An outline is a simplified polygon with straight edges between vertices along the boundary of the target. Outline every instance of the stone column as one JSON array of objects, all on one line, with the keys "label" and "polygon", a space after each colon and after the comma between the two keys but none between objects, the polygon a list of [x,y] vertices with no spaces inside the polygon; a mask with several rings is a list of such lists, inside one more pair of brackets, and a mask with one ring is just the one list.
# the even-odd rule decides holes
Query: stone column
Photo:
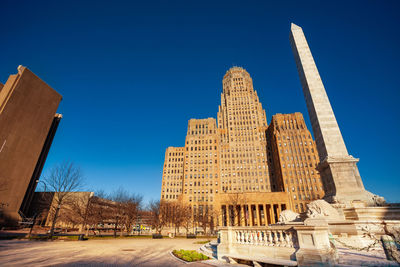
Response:
[{"label": "stone column", "polygon": [[242,218],[241,222],[241,226],[246,226],[246,220],[245,216],[246,216],[245,212],[244,205],[240,205],[241,217]]},{"label": "stone column", "polygon": [[234,219],[235,222],[234,223],[235,226],[240,226],[240,218],[241,220],[240,213],[240,208],[238,212],[238,205],[234,205],[233,207],[233,211],[234,213],[232,214],[236,215]]},{"label": "stone column", "polygon": [[267,209],[267,205],[265,204],[264,203],[263,208],[264,216],[265,226],[268,226],[268,222]]},{"label": "stone column", "polygon": [[274,204],[272,204],[274,203],[270,204],[270,209],[269,213],[270,211],[271,224],[274,224],[275,222],[275,217],[274,213],[275,215],[274,208]]},{"label": "stone column", "polygon": [[278,206],[277,211],[277,217],[279,221],[280,214],[282,210],[281,209],[281,204],[277,204],[277,208]]},{"label": "stone column", "polygon": [[252,204],[248,205],[249,209],[249,219],[250,221],[249,226],[254,226],[253,223],[254,220],[253,217],[252,205],[250,205]]},{"label": "stone column", "polygon": [[313,131],[320,160],[319,169],[324,186],[326,200],[331,203],[338,202],[346,204],[350,204],[352,200],[362,200],[371,204],[371,196],[365,190],[356,164],[358,160],[349,155],[329,100],[303,31],[302,28],[292,23],[291,28],[290,40],[302,86]]},{"label": "stone column", "polygon": [[256,217],[256,222],[257,226],[261,226],[261,220],[260,216],[259,205],[257,204],[255,205]]}]

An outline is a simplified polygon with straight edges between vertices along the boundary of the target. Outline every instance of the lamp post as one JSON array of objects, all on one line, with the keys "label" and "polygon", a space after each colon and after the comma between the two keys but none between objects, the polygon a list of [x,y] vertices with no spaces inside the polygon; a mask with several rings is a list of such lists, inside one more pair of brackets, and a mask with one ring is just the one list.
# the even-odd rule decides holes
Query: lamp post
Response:
[{"label": "lamp post", "polygon": [[[32,216],[32,221],[30,229],[28,236],[30,239],[35,223],[38,216],[38,214],[36,211],[33,217]],[[44,184],[44,189],[45,189],[44,191],[46,192],[46,183],[42,181],[36,180],[37,185],[40,181],[41,182]]]},{"label": "lamp post", "polygon": [[44,192],[46,192],[46,187],[47,189],[46,183],[42,181],[36,180],[37,186],[40,182],[44,184]]}]

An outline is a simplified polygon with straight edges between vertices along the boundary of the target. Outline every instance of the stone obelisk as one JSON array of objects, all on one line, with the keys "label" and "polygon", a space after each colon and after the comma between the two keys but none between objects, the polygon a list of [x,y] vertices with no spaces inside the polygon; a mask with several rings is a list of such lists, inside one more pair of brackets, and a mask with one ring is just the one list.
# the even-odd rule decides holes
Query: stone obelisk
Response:
[{"label": "stone obelisk", "polygon": [[311,52],[304,34],[302,28],[292,23],[291,28],[290,40],[302,86],[313,131],[320,159],[318,167],[324,187],[325,193],[325,200],[331,203],[340,203],[348,205],[355,200],[359,200],[365,202],[370,205],[374,205],[373,196],[374,195],[365,190],[356,164],[359,160],[349,155],[329,100]]}]

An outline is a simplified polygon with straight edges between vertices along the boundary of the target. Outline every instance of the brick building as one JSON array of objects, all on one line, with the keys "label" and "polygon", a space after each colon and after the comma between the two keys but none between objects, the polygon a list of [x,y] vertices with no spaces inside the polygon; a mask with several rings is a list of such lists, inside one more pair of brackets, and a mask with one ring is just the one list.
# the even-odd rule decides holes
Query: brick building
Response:
[{"label": "brick building", "polygon": [[[292,200],[294,195],[286,190],[284,182],[288,178],[279,176],[279,172],[271,172],[270,168],[277,170],[281,165],[274,160],[280,158],[272,154],[273,145],[269,144],[268,133],[276,134],[273,129],[269,130],[266,118],[266,114],[253,87],[252,79],[245,69],[238,67],[233,67],[227,71],[222,82],[221,104],[217,116],[217,121],[213,118],[189,120],[185,147],[168,147],[165,156],[161,194],[161,200],[170,201],[179,200],[191,206],[194,217],[208,214],[213,217],[217,225],[264,225],[277,222],[281,211],[289,207],[293,209]],[[306,158],[307,165],[310,169],[315,167],[315,160]],[[300,131],[295,136],[307,133]],[[317,193],[322,197],[321,191]],[[314,178],[318,175],[315,171]]]},{"label": "brick building", "polygon": [[309,131],[306,126],[302,113],[294,113],[292,114],[277,114],[273,116],[267,131],[268,147],[268,153],[270,156],[270,175],[273,182],[273,189],[277,191],[284,191],[288,193],[290,204],[290,209],[297,212],[304,212],[306,209],[306,204],[314,200],[323,198],[324,194],[319,172],[316,169],[319,159],[315,143]]}]

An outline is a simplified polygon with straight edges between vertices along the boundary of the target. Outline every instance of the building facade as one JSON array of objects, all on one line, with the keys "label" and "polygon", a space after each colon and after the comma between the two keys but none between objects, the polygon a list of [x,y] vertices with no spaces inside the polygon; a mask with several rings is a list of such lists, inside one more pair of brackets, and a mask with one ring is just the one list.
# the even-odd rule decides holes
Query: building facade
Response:
[{"label": "building facade", "polygon": [[274,190],[279,191],[284,191],[288,193],[290,204],[290,209],[297,212],[304,212],[308,203],[314,200],[323,198],[324,194],[323,188],[319,173],[316,169],[319,159],[315,143],[309,131],[306,126],[302,113],[294,113],[292,114],[277,114],[273,116],[270,124],[266,132],[268,141],[267,151],[269,156],[270,166],[270,175]]},{"label": "building facade", "polygon": [[26,211],[32,198],[36,186],[45,160],[60,119],[61,115],[55,113],[62,98],[59,94],[27,68],[19,65],[17,74],[10,76],[5,84],[0,88],[0,209],[0,213],[12,220],[19,220],[21,211]]},{"label": "building facade", "polygon": [[183,173],[184,148],[185,147],[168,147],[165,154],[165,159],[164,163],[163,172],[161,195],[161,200],[177,200],[182,193]]},{"label": "building facade", "polygon": [[225,75],[223,79],[223,92],[221,95],[221,103],[218,114],[218,127],[220,131],[220,158],[221,188],[223,192],[270,192],[271,190],[267,163],[265,131],[267,127],[267,123],[265,111],[262,107],[256,92],[253,88],[252,80],[248,72],[241,68],[236,67],[230,69]]},{"label": "building facade", "polygon": [[[184,147],[168,147],[165,156],[161,194],[161,200],[168,201],[181,201],[192,208],[193,218],[212,217],[214,225],[237,225],[248,226],[265,225],[277,222],[281,211],[290,207],[294,209],[296,204],[292,204],[291,196],[283,183],[278,181],[283,178],[269,169],[283,168],[276,161],[271,149],[275,146],[269,146],[268,133],[274,130],[269,130],[266,117],[266,113],[253,86],[252,78],[244,68],[234,67],[227,71],[222,82],[221,102],[217,116],[217,121],[213,118],[189,120],[187,133]],[[312,168],[316,164],[307,157],[304,161]],[[295,136],[307,133],[299,132]]]}]

